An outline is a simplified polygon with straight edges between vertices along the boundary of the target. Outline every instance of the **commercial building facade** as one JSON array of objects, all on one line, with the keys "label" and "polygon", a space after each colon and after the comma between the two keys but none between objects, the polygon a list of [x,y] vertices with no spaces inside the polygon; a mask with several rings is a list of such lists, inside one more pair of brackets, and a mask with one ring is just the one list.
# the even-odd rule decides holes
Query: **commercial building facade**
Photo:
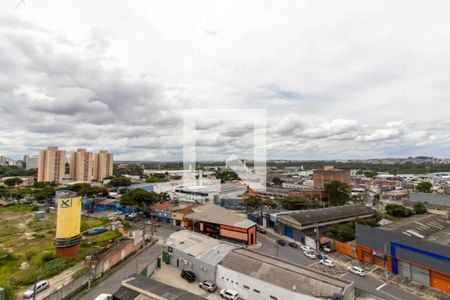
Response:
[{"label": "commercial building facade", "polygon": [[241,216],[231,211],[216,205],[212,204],[197,207],[193,209],[194,213],[186,215],[184,219],[184,228],[205,234],[214,238],[224,239],[248,245],[252,245],[256,244],[256,223],[247,219],[245,216]]},{"label": "commercial building facade", "polygon": [[217,266],[230,251],[236,248],[236,245],[231,244],[190,231],[186,230],[182,230],[174,233],[169,236],[166,242],[165,254],[163,254],[163,258],[167,264],[167,262],[181,270],[186,270],[191,271],[195,274],[198,281],[202,281],[207,280],[211,282],[216,282],[216,272]]},{"label": "commercial building facade", "polygon": [[219,288],[229,288],[237,291],[242,299],[264,299],[271,300],[294,299],[300,299],[311,300],[320,298],[327,299],[337,299],[338,295],[342,299],[348,300],[355,299],[355,291],[354,284],[350,281],[335,277],[304,267],[299,266],[283,260],[277,257],[274,257],[244,249],[236,249],[229,252],[217,267],[217,279],[216,283]]},{"label": "commercial building facade", "polygon": [[65,173],[66,151],[64,150],[59,150],[58,147],[49,147],[45,150],[41,150],[39,153],[38,164],[38,171],[37,182],[51,182],[62,183]]},{"label": "commercial building facade", "polygon": [[433,287],[444,291],[450,294],[450,249],[449,245],[450,239],[450,229],[447,216],[433,215],[415,216],[410,220],[405,220],[379,228],[373,228],[363,225],[356,224],[356,249],[357,259],[366,263],[373,264],[383,267],[387,267],[388,271],[429,287]]},{"label": "commercial building facade", "polygon": [[285,213],[281,213],[277,215],[276,226],[276,231],[281,234],[289,237],[304,243],[306,243],[307,236],[313,236],[316,238],[318,234],[324,231],[331,225],[349,222],[357,220],[371,220],[376,218],[376,211],[361,205],[345,205],[347,206],[327,207],[329,208],[296,211]]}]

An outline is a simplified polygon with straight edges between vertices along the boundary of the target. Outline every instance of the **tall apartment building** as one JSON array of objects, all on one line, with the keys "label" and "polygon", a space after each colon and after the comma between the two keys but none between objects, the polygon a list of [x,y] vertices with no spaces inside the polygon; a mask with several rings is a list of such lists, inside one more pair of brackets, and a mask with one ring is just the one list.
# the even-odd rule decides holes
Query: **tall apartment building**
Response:
[{"label": "tall apartment building", "polygon": [[70,161],[70,175],[74,181],[90,181],[94,180],[94,153],[85,151],[87,149],[77,149],[77,151],[71,152]]},{"label": "tall apartment building", "polygon": [[44,181],[61,183],[65,174],[66,152],[65,150],[58,150],[58,147],[49,147],[45,150],[41,150],[39,153],[38,164],[38,182],[42,182]]},{"label": "tall apartment building", "polygon": [[100,181],[101,181],[105,178],[113,175],[113,154],[109,153],[105,150],[101,150],[99,153],[95,153],[94,156],[94,179]]},{"label": "tall apartment building", "polygon": [[34,155],[30,156],[28,155],[24,155],[23,162],[25,166],[25,169],[29,170],[30,169],[34,169],[38,168],[38,155]]},{"label": "tall apartment building", "polygon": [[314,187],[316,188],[323,189],[325,185],[326,184],[331,182],[332,181],[338,181],[343,182],[349,185],[350,187],[351,183],[351,179],[350,172],[349,170],[340,169],[336,169],[332,166],[326,166],[322,169],[315,170],[313,171],[313,175]]}]

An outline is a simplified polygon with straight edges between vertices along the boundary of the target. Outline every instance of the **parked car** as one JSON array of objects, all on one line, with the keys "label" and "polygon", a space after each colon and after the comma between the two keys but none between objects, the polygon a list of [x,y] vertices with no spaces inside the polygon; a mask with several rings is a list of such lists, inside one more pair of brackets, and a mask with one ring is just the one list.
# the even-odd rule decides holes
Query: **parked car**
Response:
[{"label": "parked car", "polygon": [[306,251],[305,250],[304,255],[311,259],[315,259],[316,257],[315,253],[312,251]]},{"label": "parked car", "polygon": [[365,272],[362,268],[355,266],[349,266],[348,265],[347,270],[352,273],[363,277],[365,276]]},{"label": "parked car", "polygon": [[329,259],[321,259],[320,262],[322,265],[329,267],[332,267],[330,268],[334,267],[334,262]]},{"label": "parked car", "polygon": [[103,294],[99,294],[94,300],[112,300],[113,298],[114,297],[110,294],[102,293]]},{"label": "parked car", "polygon": [[106,231],[105,227],[104,226],[100,226],[95,228],[90,229],[85,232],[85,235],[91,236],[95,235],[100,234]]},{"label": "parked car", "polygon": [[259,233],[265,234],[267,231],[264,227],[260,226],[257,226],[256,229]]},{"label": "parked car", "polygon": [[192,281],[193,283],[196,279],[196,275],[191,271],[182,270],[181,275],[182,278],[191,283]]},{"label": "parked car", "polygon": [[294,242],[289,242],[288,245],[289,246],[296,249],[299,248],[298,244]]},{"label": "parked car", "polygon": [[209,281],[203,281],[199,283],[200,288],[204,289],[205,290],[210,292],[214,292],[216,289],[217,288],[215,284]]},{"label": "parked car", "polygon": [[301,245],[300,248],[304,251],[311,251],[312,250],[309,246],[303,245]]},{"label": "parked car", "polygon": [[278,239],[277,242],[277,244],[281,246],[285,246],[286,245],[286,241],[282,240],[283,239]]},{"label": "parked car", "polygon": [[137,213],[130,213],[126,215],[125,216],[125,220],[134,221],[134,222],[139,221],[139,217]]},{"label": "parked car", "polygon": [[316,255],[318,259],[322,260],[323,259],[327,259],[327,256],[323,254],[319,253],[316,254]]},{"label": "parked car", "polygon": [[[35,284],[36,288],[35,289],[37,294],[41,292],[49,287],[49,282],[46,280],[42,280],[44,281],[40,281]],[[34,293],[34,286],[32,286],[24,292],[23,297],[26,298],[32,298]]]},{"label": "parked car", "polygon": [[239,298],[239,296],[237,292],[231,289],[222,289],[220,292],[220,296],[223,298],[230,300],[238,300]]}]

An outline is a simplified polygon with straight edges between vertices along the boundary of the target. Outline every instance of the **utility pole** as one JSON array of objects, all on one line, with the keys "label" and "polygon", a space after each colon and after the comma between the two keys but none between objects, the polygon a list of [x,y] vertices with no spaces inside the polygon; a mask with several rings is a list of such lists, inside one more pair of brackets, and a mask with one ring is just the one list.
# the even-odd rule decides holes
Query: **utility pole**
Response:
[{"label": "utility pole", "polygon": [[388,281],[388,263],[387,246],[385,241],[384,245],[385,259],[385,279],[387,283]]},{"label": "utility pole", "polygon": [[36,273],[34,278],[33,293],[33,300],[36,300],[36,291],[37,279],[37,275]]}]

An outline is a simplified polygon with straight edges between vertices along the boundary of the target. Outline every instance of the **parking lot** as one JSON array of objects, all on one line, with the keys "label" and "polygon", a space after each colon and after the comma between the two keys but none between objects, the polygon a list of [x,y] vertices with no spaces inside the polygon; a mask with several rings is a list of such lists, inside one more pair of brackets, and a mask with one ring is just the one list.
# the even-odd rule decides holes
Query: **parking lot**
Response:
[{"label": "parking lot", "polygon": [[162,263],[161,268],[160,270],[159,268],[151,278],[164,283],[181,289],[186,290],[194,294],[204,297],[208,299],[215,300],[222,299],[219,295],[219,288],[213,293],[204,290],[199,287],[199,281],[192,282],[194,283],[189,283],[180,276],[181,271],[177,268],[173,266]]}]

